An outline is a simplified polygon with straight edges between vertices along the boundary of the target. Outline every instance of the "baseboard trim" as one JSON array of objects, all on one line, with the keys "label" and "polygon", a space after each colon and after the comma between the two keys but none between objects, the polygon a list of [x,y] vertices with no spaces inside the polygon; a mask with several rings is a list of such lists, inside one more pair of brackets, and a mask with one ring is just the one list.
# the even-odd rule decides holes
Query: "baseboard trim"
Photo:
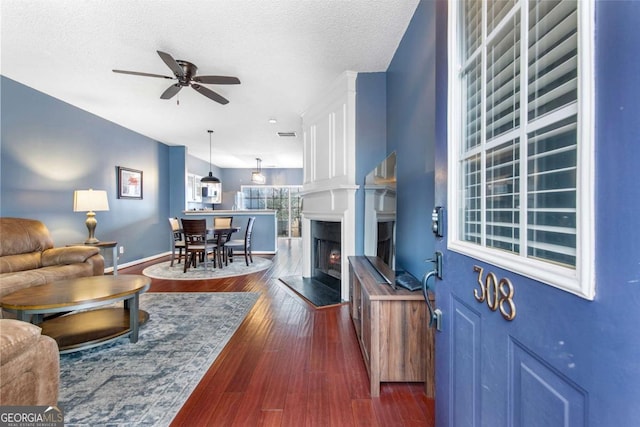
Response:
[{"label": "baseboard trim", "polygon": [[[172,253],[168,250],[167,252],[154,255],[144,258],[124,263],[118,263],[118,270],[128,267],[136,265],[149,261],[166,256],[170,255]],[[113,267],[105,267],[105,273],[113,273]]]},{"label": "baseboard trim", "polygon": [[[134,266],[140,264],[160,258],[171,255],[170,251],[162,253],[124,263],[122,264],[118,263],[118,268],[119,270],[123,268]],[[252,254],[257,255],[275,255],[278,251],[253,251]],[[105,273],[113,273],[113,267],[105,267]],[[236,254],[244,254],[244,252],[236,252]]]}]

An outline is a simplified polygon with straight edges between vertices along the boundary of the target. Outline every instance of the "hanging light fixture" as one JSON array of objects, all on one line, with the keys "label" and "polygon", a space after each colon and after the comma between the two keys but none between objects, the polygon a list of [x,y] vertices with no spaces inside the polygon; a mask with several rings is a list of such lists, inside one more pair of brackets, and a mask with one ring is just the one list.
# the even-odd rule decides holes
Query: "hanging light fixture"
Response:
[{"label": "hanging light fixture", "polygon": [[261,160],[260,158],[256,158],[257,163],[257,167],[255,171],[252,172],[251,181],[254,183],[261,184],[265,184],[266,180],[265,176],[262,174],[261,169]]},{"label": "hanging light fixture", "polygon": [[213,130],[206,130],[209,134],[210,150],[210,170],[208,176],[202,178],[201,181],[203,183],[220,183],[220,180],[212,175],[212,140],[212,136]]}]

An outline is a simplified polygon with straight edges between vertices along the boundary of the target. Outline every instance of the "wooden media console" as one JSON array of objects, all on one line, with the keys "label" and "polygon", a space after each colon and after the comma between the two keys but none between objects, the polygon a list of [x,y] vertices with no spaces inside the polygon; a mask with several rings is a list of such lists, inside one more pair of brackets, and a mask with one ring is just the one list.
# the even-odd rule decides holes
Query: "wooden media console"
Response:
[{"label": "wooden media console", "polygon": [[[388,277],[393,278],[395,273],[378,258],[374,268],[365,256],[351,256],[349,260],[350,282],[350,312],[370,379],[370,390],[372,398],[380,395],[380,382],[425,382],[425,394],[431,398],[435,397],[435,351],[434,329],[428,326],[429,320],[428,308],[421,291],[412,292],[402,288],[395,289],[377,278],[376,269]],[[435,298],[431,295],[432,303]]]}]

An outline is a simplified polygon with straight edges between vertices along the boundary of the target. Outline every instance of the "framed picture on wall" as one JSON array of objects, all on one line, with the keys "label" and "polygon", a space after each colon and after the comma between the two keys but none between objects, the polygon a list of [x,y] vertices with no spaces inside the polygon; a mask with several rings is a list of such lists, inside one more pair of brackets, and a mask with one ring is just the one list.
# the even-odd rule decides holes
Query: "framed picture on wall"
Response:
[{"label": "framed picture on wall", "polygon": [[143,171],[137,170],[119,166],[118,165],[117,172],[118,198],[125,199],[143,199]]}]

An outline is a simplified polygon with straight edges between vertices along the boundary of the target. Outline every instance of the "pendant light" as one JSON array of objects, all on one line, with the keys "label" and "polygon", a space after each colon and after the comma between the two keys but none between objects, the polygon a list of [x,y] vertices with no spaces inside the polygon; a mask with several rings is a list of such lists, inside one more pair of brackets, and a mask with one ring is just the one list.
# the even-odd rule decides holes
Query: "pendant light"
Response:
[{"label": "pendant light", "polygon": [[213,130],[206,130],[209,134],[210,150],[210,170],[208,176],[202,178],[201,181],[203,183],[220,183],[220,180],[212,175],[212,140],[212,136]]},{"label": "pendant light", "polygon": [[263,184],[267,181],[266,180],[265,176],[262,174],[261,169],[261,159],[256,157],[257,165],[256,171],[252,172],[251,182],[259,184]]}]

